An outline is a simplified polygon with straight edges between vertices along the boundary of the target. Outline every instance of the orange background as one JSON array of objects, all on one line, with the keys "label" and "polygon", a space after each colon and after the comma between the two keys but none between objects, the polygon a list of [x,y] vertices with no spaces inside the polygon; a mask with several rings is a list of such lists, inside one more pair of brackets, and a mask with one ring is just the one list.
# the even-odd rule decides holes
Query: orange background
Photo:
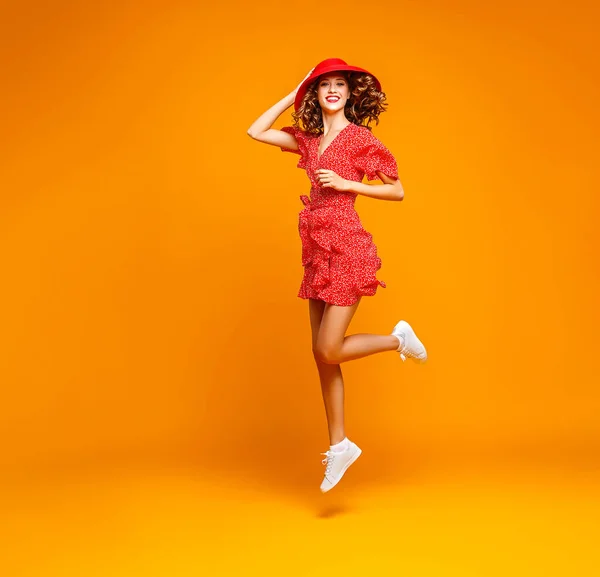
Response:
[{"label": "orange background", "polygon": [[[0,158],[2,291],[0,377],[0,471],[4,477],[51,474],[75,466],[144,461],[190,462],[212,471],[243,471],[244,478],[267,482],[276,472],[283,485],[301,477],[321,482],[314,456],[327,447],[326,424],[311,350],[307,303],[296,296],[302,274],[296,216],[310,184],[295,157],[250,139],[245,130],[264,111],[292,90],[318,61],[334,56],[373,71],[381,81],[390,106],[373,132],[396,156],[406,198],[399,204],[358,197],[356,207],[378,247],[386,289],[362,301],[349,332],[389,333],[400,317],[410,321],[428,348],[428,365],[402,364],[396,354],[381,354],[342,365],[347,387],[347,431],[378,464],[353,470],[355,480],[401,479],[404,472],[486,466],[491,462],[550,463],[597,470],[600,445],[598,191],[598,51],[594,3],[433,1],[365,3],[352,1],[308,9],[293,3],[118,2],[4,3],[0,15],[2,67]],[[291,124],[291,108],[274,125]]]}]

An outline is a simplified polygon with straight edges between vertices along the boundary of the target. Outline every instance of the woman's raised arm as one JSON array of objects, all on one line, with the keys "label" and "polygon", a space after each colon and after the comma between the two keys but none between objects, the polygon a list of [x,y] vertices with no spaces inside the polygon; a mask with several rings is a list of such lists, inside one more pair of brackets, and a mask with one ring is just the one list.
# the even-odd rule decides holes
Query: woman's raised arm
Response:
[{"label": "woman's raised arm", "polygon": [[298,150],[298,145],[294,136],[283,131],[270,128],[273,124],[282,113],[294,104],[295,97],[300,86],[312,72],[312,69],[294,90],[271,107],[254,121],[247,131],[248,135],[255,140],[280,147],[285,147],[294,150]]}]

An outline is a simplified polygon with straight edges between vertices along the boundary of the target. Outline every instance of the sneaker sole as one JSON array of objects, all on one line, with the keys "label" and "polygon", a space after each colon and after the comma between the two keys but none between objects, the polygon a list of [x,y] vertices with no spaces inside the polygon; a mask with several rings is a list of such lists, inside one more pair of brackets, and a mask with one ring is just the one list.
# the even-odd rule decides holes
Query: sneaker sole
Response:
[{"label": "sneaker sole", "polygon": [[347,463],[340,473],[338,478],[335,483],[331,485],[328,489],[320,489],[324,494],[332,489],[338,484],[349,467],[359,458],[362,453],[361,449],[357,447],[357,451],[350,461]]}]

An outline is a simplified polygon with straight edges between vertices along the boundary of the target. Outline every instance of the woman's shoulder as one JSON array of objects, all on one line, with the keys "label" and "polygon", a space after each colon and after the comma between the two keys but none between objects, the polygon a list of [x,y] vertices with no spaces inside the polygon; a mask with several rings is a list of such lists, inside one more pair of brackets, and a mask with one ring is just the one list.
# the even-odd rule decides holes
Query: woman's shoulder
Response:
[{"label": "woman's shoulder", "polygon": [[377,138],[372,132],[370,128],[363,125],[359,125],[355,124],[355,128],[356,127],[354,131],[355,139],[359,144],[364,145],[368,145],[381,142]]}]

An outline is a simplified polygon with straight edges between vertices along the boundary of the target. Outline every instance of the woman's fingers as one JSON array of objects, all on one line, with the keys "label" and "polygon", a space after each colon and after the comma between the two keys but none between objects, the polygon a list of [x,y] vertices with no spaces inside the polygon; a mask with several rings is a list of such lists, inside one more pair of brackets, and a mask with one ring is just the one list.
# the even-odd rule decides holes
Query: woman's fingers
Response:
[{"label": "woman's fingers", "polygon": [[335,173],[331,170],[325,169],[318,169],[314,172],[316,172],[320,183],[324,185],[333,185]]}]

